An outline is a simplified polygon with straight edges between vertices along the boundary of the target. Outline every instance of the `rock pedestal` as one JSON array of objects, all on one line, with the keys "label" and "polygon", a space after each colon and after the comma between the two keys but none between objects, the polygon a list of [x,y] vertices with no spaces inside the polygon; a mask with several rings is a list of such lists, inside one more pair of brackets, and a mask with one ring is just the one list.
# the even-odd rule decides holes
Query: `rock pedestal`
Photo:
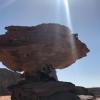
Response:
[{"label": "rock pedestal", "polygon": [[43,24],[39,25],[30,27],[20,26],[10,26],[6,27],[7,32],[3,35],[0,35],[0,61],[2,61],[2,63],[10,69],[14,71],[24,71],[28,73],[28,74],[32,74],[34,72],[40,71],[42,66],[43,68],[44,64],[51,64],[53,65],[55,69],[62,69],[68,67],[79,59],[86,56],[89,51],[89,50],[86,45],[82,42],[80,40],[78,37],[78,34],[72,34],[68,27],[62,26],[64,25],[54,24]]},{"label": "rock pedestal", "polygon": [[9,88],[12,94],[11,98],[13,99],[11,100],[79,100],[79,99],[75,94],[75,85],[71,84],[72,83],[61,82],[57,81],[53,76],[52,78],[51,71],[52,73],[54,69],[62,69],[67,67],[74,63],[79,59],[85,57],[89,51],[89,50],[85,44],[79,40],[78,35],[79,34],[72,34],[69,28],[65,26],[57,24],[53,24],[49,23],[51,24],[43,24],[35,26],[30,27],[24,26],[9,26],[5,28],[7,30],[5,35],[0,35],[0,61],[8,68],[14,71],[24,72],[24,80],[17,83],[17,84],[10,87]]},{"label": "rock pedestal", "polygon": [[22,80],[24,81],[21,81],[17,84],[9,87],[9,89],[12,93],[11,99],[14,100],[80,100],[75,93],[75,85],[71,83],[66,82],[54,81],[36,81],[38,82],[34,81],[36,82],[29,80],[31,81],[27,80]]}]

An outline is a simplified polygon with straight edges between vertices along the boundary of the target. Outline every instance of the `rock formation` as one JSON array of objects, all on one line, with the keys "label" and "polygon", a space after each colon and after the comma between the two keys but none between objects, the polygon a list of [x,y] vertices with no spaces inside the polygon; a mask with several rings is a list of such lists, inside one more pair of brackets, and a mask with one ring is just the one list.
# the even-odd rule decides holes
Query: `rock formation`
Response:
[{"label": "rock formation", "polygon": [[74,84],[66,82],[62,82],[58,81],[56,76],[55,69],[58,69],[65,68],[72,64],[77,60],[81,58],[86,56],[89,51],[89,50],[85,44],[79,40],[78,35],[79,34],[72,34],[68,27],[62,26],[64,25],[54,24],[42,24],[40,25],[30,27],[22,26],[9,26],[5,28],[7,30],[6,34],[0,36],[0,61],[10,69],[14,71],[24,71],[23,75],[21,76],[25,78],[17,83],[17,84],[9,86],[8,88],[11,93],[11,99],[14,100],[65,100],[80,100],[76,92],[76,88]]},{"label": "rock formation", "polygon": [[9,85],[16,84],[20,79],[20,74],[13,72],[4,68],[1,68],[0,71],[0,96],[7,95],[9,95],[10,94],[7,88]]},{"label": "rock formation", "polygon": [[[54,99],[58,100],[62,100],[60,99],[63,98],[63,100],[80,100],[76,95],[74,89],[75,91],[75,85],[71,83],[66,82],[54,81],[50,80],[46,81],[36,81],[38,82],[34,81],[30,80],[31,81],[27,80],[24,80],[26,81],[21,81],[16,85],[14,85],[8,88],[10,89],[8,90],[12,91],[12,100],[24,100],[22,99],[27,100],[56,100]],[[56,99],[57,98],[59,99]]]},{"label": "rock formation", "polygon": [[43,64],[51,64],[55,67],[53,68],[63,68],[67,67],[76,61],[76,60],[86,56],[86,55],[89,51],[89,50],[84,43],[83,43],[78,39],[78,35],[76,34],[71,34],[71,32],[68,27],[62,26],[64,25],[54,24],[43,24],[39,25],[30,27],[22,26],[9,26],[5,28],[7,30],[6,34],[0,36],[0,61],[10,69],[16,71],[24,71],[30,73],[37,72],[35,71],[41,70],[41,67],[45,65]]},{"label": "rock formation", "polygon": [[88,88],[88,90],[90,93],[91,91],[93,95],[94,94],[97,98],[100,98],[100,87],[96,87],[92,88]]}]

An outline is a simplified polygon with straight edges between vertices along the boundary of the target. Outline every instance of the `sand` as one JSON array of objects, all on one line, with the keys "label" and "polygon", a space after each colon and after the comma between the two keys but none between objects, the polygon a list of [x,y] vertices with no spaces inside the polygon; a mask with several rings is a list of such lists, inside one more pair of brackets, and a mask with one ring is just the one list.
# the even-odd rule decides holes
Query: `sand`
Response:
[{"label": "sand", "polygon": [[9,96],[0,96],[0,100],[11,100],[11,97]]}]

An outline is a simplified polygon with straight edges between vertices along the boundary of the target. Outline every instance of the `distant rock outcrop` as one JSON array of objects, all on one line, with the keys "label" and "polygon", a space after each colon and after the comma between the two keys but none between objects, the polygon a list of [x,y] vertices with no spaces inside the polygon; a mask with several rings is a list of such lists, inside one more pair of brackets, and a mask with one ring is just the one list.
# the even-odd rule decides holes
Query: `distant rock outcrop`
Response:
[{"label": "distant rock outcrop", "polygon": [[75,90],[76,94],[81,95],[89,95],[90,94],[87,88],[79,86],[76,86]]},{"label": "distant rock outcrop", "polygon": [[13,72],[4,68],[0,68],[0,93],[1,97],[3,95],[8,95],[9,93],[7,89],[7,88],[9,85],[16,84],[20,78],[20,74],[19,74],[15,72]]},{"label": "distant rock outcrop", "polygon": [[100,87],[96,87],[94,88],[88,88],[88,91],[93,93],[97,98],[100,98]]}]

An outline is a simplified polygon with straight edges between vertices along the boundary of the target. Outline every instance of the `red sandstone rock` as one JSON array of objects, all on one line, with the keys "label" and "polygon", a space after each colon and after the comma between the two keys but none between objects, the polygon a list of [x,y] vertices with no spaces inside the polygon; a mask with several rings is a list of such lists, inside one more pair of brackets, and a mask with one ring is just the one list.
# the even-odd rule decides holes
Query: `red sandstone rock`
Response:
[{"label": "red sandstone rock", "polygon": [[69,66],[75,62],[76,60],[86,56],[86,55],[89,51],[89,50],[86,45],[79,40],[77,34],[71,34],[69,28],[62,25],[56,24],[41,24],[41,25],[29,27],[19,26],[10,26],[6,27],[7,32],[6,33],[6,34],[0,36],[0,61],[2,61],[4,65],[5,65],[10,69],[16,71],[23,71],[30,72],[40,70],[42,65],[46,64],[50,64],[54,65],[55,68],[64,68]]}]

